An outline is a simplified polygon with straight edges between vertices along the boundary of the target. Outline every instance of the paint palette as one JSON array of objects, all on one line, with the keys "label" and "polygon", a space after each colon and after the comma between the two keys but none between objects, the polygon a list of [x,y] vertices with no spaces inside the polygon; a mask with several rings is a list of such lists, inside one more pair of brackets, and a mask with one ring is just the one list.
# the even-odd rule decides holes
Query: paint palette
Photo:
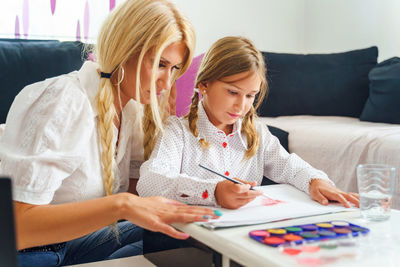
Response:
[{"label": "paint palette", "polygon": [[253,239],[263,244],[273,247],[302,245],[310,243],[326,241],[351,237],[356,237],[361,235],[365,235],[369,233],[369,229],[344,221],[331,221],[329,222],[325,222],[310,224],[290,226],[288,227],[264,229],[249,232],[249,236]]}]

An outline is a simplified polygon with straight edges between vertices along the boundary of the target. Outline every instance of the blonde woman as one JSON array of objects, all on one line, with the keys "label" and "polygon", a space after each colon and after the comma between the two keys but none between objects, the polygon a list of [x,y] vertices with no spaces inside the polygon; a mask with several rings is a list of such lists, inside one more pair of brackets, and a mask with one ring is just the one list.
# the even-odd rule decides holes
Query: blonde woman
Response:
[{"label": "blonde woman", "polygon": [[[266,126],[256,122],[256,109],[261,104],[267,90],[266,73],[263,56],[248,39],[240,37],[225,37],[214,43],[202,60],[195,84],[198,89],[194,93],[189,113],[185,118],[170,117],[164,133],[159,139],[151,156],[141,167],[138,191],[141,196],[161,195],[188,203],[206,205],[219,205],[225,208],[234,209],[241,207],[260,195],[260,191],[249,190],[251,186],[260,185],[264,175],[278,183],[288,183],[309,194],[311,198],[323,204],[328,204],[328,200],[335,200],[350,208],[350,202],[358,205],[358,195],[353,193],[345,193],[336,188],[324,172],[315,169],[296,155],[287,153],[276,137],[272,136]],[[230,177],[240,177],[245,185],[236,184],[213,175],[199,167],[199,163]],[[200,102],[199,94],[204,97]]]},{"label": "blonde woman", "polygon": [[[142,227],[154,231],[158,231],[179,239],[189,238],[187,234],[179,232],[169,225],[174,222],[202,221],[215,216],[213,210],[187,206],[178,202],[160,197],[142,198],[127,192],[135,167],[131,159],[140,160],[152,150],[154,137],[160,132],[171,83],[187,69],[192,59],[195,42],[195,36],[191,25],[170,2],[159,0],[128,0],[115,9],[105,21],[98,38],[96,52],[98,63],[86,62],[79,71],[46,80],[26,87],[16,98],[9,112],[4,132],[0,141],[1,174],[13,177],[18,254],[20,266],[59,266],[136,255],[142,252]],[[140,103],[146,104],[143,110]]]}]

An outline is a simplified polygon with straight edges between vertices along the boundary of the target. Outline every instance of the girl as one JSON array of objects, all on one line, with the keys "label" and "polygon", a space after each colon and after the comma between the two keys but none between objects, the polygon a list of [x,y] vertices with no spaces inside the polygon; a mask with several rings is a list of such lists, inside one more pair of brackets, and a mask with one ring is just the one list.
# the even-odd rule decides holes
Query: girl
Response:
[{"label": "girl", "polygon": [[[278,183],[288,183],[309,194],[314,199],[324,205],[328,204],[328,200],[335,200],[350,208],[348,201],[358,205],[358,195],[351,193],[345,193],[336,188],[324,172],[315,169],[294,154],[288,154],[280,144],[277,138],[271,135],[266,126],[257,122],[255,110],[262,102],[267,90],[266,71],[262,55],[249,40],[239,37],[225,37],[214,43],[203,59],[197,75],[195,84],[197,88],[193,96],[189,114],[184,118],[172,117],[168,119],[165,131],[159,139],[149,160],[142,165],[137,189],[141,196],[161,195],[191,204],[212,205],[219,205],[225,208],[236,209],[248,203],[262,192],[249,190],[251,186],[260,185],[264,175]],[[238,185],[214,175],[199,167],[200,164],[231,177],[241,177],[246,185]],[[200,102],[200,93],[203,98]]]},{"label": "girl", "polygon": [[[4,131],[0,141],[0,173],[13,177],[18,255],[21,266],[51,266],[68,265],[142,254],[142,230],[139,226],[155,231],[159,231],[176,238],[187,239],[188,235],[177,231],[168,224],[175,222],[203,221],[215,212],[209,209],[189,207],[181,203],[160,197],[142,198],[126,192],[132,175],[131,151],[149,154],[152,149],[154,137],[161,128],[164,107],[158,105],[157,96],[171,89],[171,85],[188,67],[192,59],[195,42],[193,27],[170,2],[162,0],[127,0],[113,11],[105,21],[98,37],[96,52],[98,63],[86,62],[79,71],[46,80],[26,87],[16,98],[9,112]],[[114,223],[115,235],[106,226]],[[144,117],[141,113],[140,103],[145,104]]]}]

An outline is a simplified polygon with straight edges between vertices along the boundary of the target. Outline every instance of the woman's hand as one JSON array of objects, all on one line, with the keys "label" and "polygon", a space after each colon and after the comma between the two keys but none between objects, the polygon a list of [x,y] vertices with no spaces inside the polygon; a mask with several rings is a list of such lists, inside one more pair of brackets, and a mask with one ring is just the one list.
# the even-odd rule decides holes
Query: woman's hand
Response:
[{"label": "woman's hand", "polygon": [[161,197],[150,197],[146,198],[133,195],[133,194],[126,193],[122,195],[124,200],[123,200],[121,217],[126,219],[145,229],[157,232],[161,232],[172,237],[179,239],[187,239],[190,235],[178,231],[169,224],[174,223],[187,223],[197,221],[206,221],[211,218],[219,218],[215,214],[213,209],[191,206],[172,200]]},{"label": "woman's hand", "polygon": [[236,184],[230,181],[222,181],[217,184],[215,191],[215,196],[217,203],[221,206],[225,208],[232,209],[236,209],[241,207],[253,200],[258,196],[262,194],[262,191],[250,190],[251,187],[256,185],[256,182],[249,182],[234,178],[235,179],[244,183],[244,185]]},{"label": "woman's hand", "polygon": [[337,201],[344,205],[347,208],[351,208],[350,203],[352,203],[359,207],[359,197],[357,193],[347,193],[340,190],[325,180],[316,178],[311,180],[309,190],[311,198],[316,201],[323,205],[328,205],[329,200]]}]

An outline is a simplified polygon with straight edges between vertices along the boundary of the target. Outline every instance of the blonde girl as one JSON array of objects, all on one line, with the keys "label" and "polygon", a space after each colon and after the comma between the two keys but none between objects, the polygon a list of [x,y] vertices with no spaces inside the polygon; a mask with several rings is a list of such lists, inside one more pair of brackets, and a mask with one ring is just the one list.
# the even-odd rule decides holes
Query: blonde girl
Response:
[{"label": "blonde girl", "polygon": [[[189,238],[187,234],[179,232],[169,225],[174,222],[202,221],[214,214],[212,210],[187,206],[178,202],[160,197],[142,198],[127,192],[132,172],[131,152],[142,151],[142,158],[151,152],[154,142],[154,138],[162,129],[162,121],[169,93],[173,83],[188,67],[192,59],[195,42],[193,27],[170,2],[162,0],[127,0],[111,13],[104,23],[99,35],[96,49],[97,63],[85,62],[80,70],[28,86],[17,96],[10,110],[3,135],[0,140],[0,174],[12,176],[13,184],[19,262],[21,266],[51,266],[68,265],[142,254],[142,227],[181,239]],[[113,223],[115,234],[109,231]]]},{"label": "blonde girl", "polygon": [[[350,193],[345,193],[334,187],[325,173],[315,169],[294,154],[289,154],[280,144],[277,138],[271,135],[266,126],[257,121],[256,109],[262,102],[267,91],[266,72],[263,56],[248,39],[241,37],[225,37],[213,44],[202,60],[195,82],[196,87],[189,113],[183,118],[172,117],[168,119],[165,131],[159,139],[149,160],[141,166],[138,191],[141,196],[161,195],[193,204],[214,205],[235,209],[246,204],[262,193],[253,190],[249,190],[251,186],[260,185],[264,175],[278,183],[289,183],[309,194],[314,199],[325,205],[330,200],[336,200],[349,207],[349,201],[358,205],[358,195]],[[240,177],[245,185],[236,184],[218,177],[199,167],[199,164],[236,179]]]}]

